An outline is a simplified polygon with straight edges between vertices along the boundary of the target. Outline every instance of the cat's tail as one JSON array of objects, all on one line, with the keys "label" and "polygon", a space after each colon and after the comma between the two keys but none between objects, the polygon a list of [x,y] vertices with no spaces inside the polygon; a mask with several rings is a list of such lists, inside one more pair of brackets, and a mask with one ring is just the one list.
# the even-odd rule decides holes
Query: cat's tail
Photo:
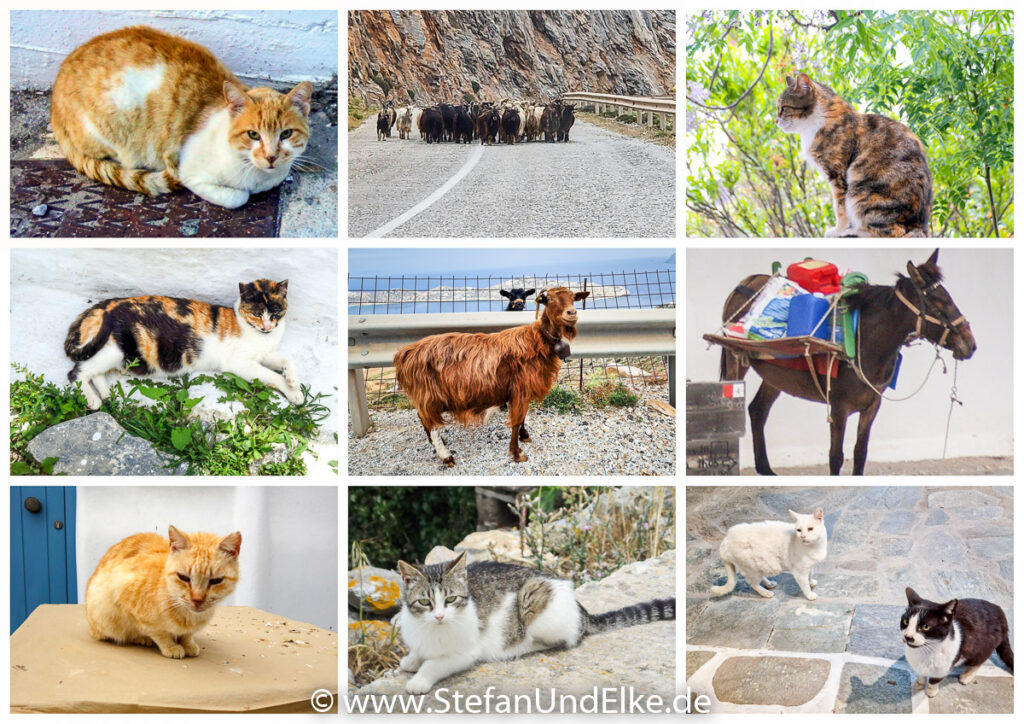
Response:
[{"label": "cat's tail", "polygon": [[[101,349],[105,346],[110,337],[112,330],[112,318],[101,306],[94,306],[80,314],[69,328],[64,347],[66,355],[75,362],[80,362],[90,359]],[[69,379],[74,382],[75,378],[70,376],[77,373],[77,364],[69,375]]]},{"label": "cat's tail", "polygon": [[657,599],[632,605],[619,609],[595,615],[590,614],[580,605],[584,620],[584,636],[605,631],[663,620],[675,620],[675,612],[676,598]]},{"label": "cat's tail", "polygon": [[710,589],[710,594],[713,596],[720,596],[733,590],[736,584],[735,571],[734,565],[728,561],[722,560],[726,571],[727,579],[726,583],[720,586],[715,586]]},{"label": "cat's tail", "polygon": [[68,155],[68,161],[78,170],[90,179],[109,185],[151,195],[167,193],[181,186],[175,171],[167,167],[162,171],[154,171],[142,169],[125,168],[115,161],[107,159],[99,159],[75,153]]}]

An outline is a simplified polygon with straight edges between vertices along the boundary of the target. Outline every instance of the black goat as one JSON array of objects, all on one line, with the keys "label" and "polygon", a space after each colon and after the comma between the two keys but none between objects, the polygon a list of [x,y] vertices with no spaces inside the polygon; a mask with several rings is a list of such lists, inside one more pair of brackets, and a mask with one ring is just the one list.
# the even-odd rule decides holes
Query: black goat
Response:
[{"label": "black goat", "polygon": [[521,311],[525,310],[526,301],[528,297],[534,294],[536,290],[534,289],[525,290],[521,288],[514,288],[509,291],[499,290],[500,295],[510,299],[505,311]]}]

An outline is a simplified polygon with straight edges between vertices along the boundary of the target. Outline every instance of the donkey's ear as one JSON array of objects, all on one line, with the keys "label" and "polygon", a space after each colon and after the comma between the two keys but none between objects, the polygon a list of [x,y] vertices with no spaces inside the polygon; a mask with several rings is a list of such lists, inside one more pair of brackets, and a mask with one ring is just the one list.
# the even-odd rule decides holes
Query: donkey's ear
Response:
[{"label": "donkey's ear", "polygon": [[907,261],[907,270],[910,277],[914,284],[920,287],[926,286],[926,283],[918,268],[911,261]]},{"label": "donkey's ear", "polygon": [[937,265],[938,261],[939,250],[937,247],[933,252],[928,259],[926,263],[933,265]]}]

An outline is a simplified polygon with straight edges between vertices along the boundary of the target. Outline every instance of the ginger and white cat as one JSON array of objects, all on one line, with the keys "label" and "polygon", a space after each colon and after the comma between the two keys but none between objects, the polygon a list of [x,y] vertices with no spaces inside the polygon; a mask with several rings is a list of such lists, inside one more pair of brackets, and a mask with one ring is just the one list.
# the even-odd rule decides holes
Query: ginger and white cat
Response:
[{"label": "ginger and white cat", "polygon": [[241,533],[236,531],[224,537],[202,532],[186,534],[170,525],[168,539],[153,533],[134,534],[115,544],[105,553],[87,584],[85,606],[90,635],[97,640],[157,647],[163,656],[176,659],[199,655],[201,649],[194,637],[212,618],[217,604],[233,592],[238,580]]},{"label": "ginger and white cat", "polygon": [[726,570],[727,583],[710,589],[712,596],[720,596],[733,590],[736,582],[735,573],[740,572],[752,588],[763,597],[772,598],[777,583],[766,578],[787,570],[792,574],[807,600],[815,600],[818,595],[811,590],[818,584],[811,576],[812,568],[826,559],[827,549],[827,533],[823,518],[823,511],[819,508],[812,514],[799,514],[789,510],[793,522],[771,521],[738,524],[729,528],[719,550]]},{"label": "ginger and white cat", "polygon": [[67,376],[71,382],[79,381],[90,409],[97,410],[109,394],[108,372],[127,370],[128,362],[137,361],[128,371],[135,375],[157,378],[196,372],[230,372],[248,380],[255,379],[279,391],[293,404],[300,405],[304,399],[292,359],[277,350],[284,334],[288,280],[278,282],[262,279],[247,284],[239,282],[239,296],[232,308],[189,299],[154,296],[109,299],[99,302],[80,314],[70,327],[64,345],[66,355],[76,363]]},{"label": "ginger and white cat", "polygon": [[209,202],[232,209],[244,205],[251,195],[281,184],[308,143],[312,83],[301,82],[285,95],[266,87],[248,88],[205,47],[149,27],[135,26],[97,36],[70,53],[62,63],[53,87],[51,117],[54,133],[70,164],[95,181],[153,195],[168,192],[182,185]]}]

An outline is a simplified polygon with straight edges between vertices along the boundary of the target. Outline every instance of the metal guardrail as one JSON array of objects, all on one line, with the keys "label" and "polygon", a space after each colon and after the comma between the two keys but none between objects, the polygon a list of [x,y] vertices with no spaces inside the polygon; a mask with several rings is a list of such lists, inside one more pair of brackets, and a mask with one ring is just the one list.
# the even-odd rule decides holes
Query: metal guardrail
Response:
[{"label": "metal guardrail", "polygon": [[664,98],[629,96],[584,92],[576,92],[562,94],[563,100],[593,103],[598,114],[608,107],[634,110],[637,114],[637,122],[641,125],[645,125],[645,114],[647,120],[646,125],[653,126],[654,113],[660,115],[660,126],[663,130],[667,128],[666,116],[671,115],[673,119],[673,127],[675,126],[676,104],[675,98]]},{"label": "metal guardrail", "polygon": [[[447,332],[494,332],[534,321],[532,313],[487,312],[483,313],[373,315],[348,315],[348,393],[353,432],[357,437],[365,436],[370,424],[365,391],[364,369],[391,366],[394,354],[399,348],[432,334]],[[668,358],[669,403],[675,406],[676,309],[626,310],[579,310],[578,337],[571,344],[571,358],[644,356],[664,356]]]}]

